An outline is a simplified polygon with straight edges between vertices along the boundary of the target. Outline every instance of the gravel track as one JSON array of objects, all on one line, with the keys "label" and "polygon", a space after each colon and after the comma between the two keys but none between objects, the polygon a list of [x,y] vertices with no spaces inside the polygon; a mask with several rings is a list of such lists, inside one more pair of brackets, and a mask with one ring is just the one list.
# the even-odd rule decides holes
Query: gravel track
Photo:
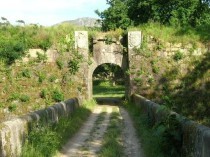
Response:
[{"label": "gravel track", "polygon": [[103,137],[106,131],[109,124],[110,118],[111,113],[118,108],[118,110],[123,121],[122,137],[125,156],[130,157],[144,157],[142,149],[138,139],[136,135],[134,127],[130,117],[126,110],[120,107],[109,105],[98,105],[93,111],[92,113],[86,122],[77,133],[74,137],[72,137],[62,149],[60,153],[56,156],[61,157],[97,157],[97,152],[101,150],[100,149],[102,145]]}]

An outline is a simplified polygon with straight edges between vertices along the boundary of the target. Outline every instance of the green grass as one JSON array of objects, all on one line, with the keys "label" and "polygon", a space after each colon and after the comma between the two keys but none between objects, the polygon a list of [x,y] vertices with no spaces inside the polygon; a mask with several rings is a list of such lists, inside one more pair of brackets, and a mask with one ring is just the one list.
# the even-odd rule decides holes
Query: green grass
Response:
[{"label": "green grass", "polygon": [[125,94],[125,87],[121,85],[118,85],[112,86],[110,83],[104,82],[93,86],[93,96],[94,98],[103,97],[123,97]]},{"label": "green grass", "polygon": [[146,114],[142,114],[141,110],[134,105],[134,104],[126,102],[125,105],[125,107],[129,113],[129,114],[131,117],[135,127],[140,140],[142,144],[143,150],[146,157],[165,157],[165,156],[162,152],[160,146],[161,142],[161,138],[160,137],[155,135],[155,131],[149,126],[149,121]]},{"label": "green grass", "polygon": [[122,122],[119,116],[119,110],[118,112],[117,110],[113,112],[110,117],[110,123],[104,136],[103,143],[101,149],[99,153],[99,157],[120,157],[124,156],[123,152],[123,148],[121,138],[121,136]]},{"label": "green grass", "polygon": [[93,135],[99,127],[100,124],[104,121],[106,114],[105,110],[104,112],[100,113],[96,121],[95,122],[94,127],[91,129],[90,134],[90,138],[89,136],[90,140],[93,136]]},{"label": "green grass", "polygon": [[146,35],[153,36],[153,37],[162,41],[175,43],[179,43],[188,44],[188,43],[195,44],[202,42],[208,42],[210,39],[209,30],[209,26],[200,26],[196,28],[188,27],[179,27],[169,26],[163,25],[159,23],[155,23],[151,22],[152,23],[143,24],[137,27],[133,27],[129,28],[130,31],[137,30],[141,30],[145,36]]},{"label": "green grass", "polygon": [[95,104],[96,103],[92,100],[92,101],[86,102],[83,106],[79,108],[73,113],[68,117],[64,117],[59,120],[59,123],[55,124],[51,124],[47,126],[45,125],[39,124],[38,126],[36,125],[34,126],[28,136],[25,144],[23,147],[21,157],[38,157],[36,156],[43,157],[50,157],[56,154],[56,152],[60,149],[62,145],[66,143],[68,139],[74,135],[85,121],[91,112],[91,110]]}]

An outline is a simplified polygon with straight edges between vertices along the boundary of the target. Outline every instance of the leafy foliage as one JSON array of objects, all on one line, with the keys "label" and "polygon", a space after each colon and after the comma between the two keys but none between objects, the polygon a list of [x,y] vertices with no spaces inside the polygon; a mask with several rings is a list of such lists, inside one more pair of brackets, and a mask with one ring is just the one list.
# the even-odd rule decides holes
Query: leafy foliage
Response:
[{"label": "leafy foliage", "polygon": [[104,64],[103,64],[99,66],[94,70],[93,77],[94,79],[103,80],[103,81],[108,80],[109,80],[111,84],[112,83],[113,86],[117,84],[120,85],[124,84],[124,76],[125,78],[123,70],[118,65],[106,63]]},{"label": "leafy foliage", "polygon": [[[7,64],[11,64],[17,59],[21,58],[25,53],[24,51],[25,51],[27,46],[25,42],[25,35],[23,31],[17,28],[9,27],[10,28],[0,26],[0,59],[4,60]],[[10,31],[12,32],[7,32]]]},{"label": "leafy foliage", "polygon": [[116,28],[120,28],[125,29],[132,24],[137,25],[151,21],[158,22],[162,24],[169,24],[175,26],[186,26],[190,25],[194,27],[201,25],[210,25],[210,5],[208,0],[204,1],[198,0],[181,0],[183,1],[177,0],[169,0],[171,1],[165,0],[107,0],[107,3],[111,6],[102,12],[96,11],[101,19],[102,23],[102,29],[106,31],[109,30],[115,30]]},{"label": "leafy foliage", "polygon": [[95,105],[95,103],[92,99],[91,101],[85,102],[83,106],[84,107],[79,108],[70,115],[67,117],[62,117],[60,118],[58,123],[50,124],[48,125],[40,123],[32,125],[32,127],[27,137],[26,142],[23,147],[21,157],[38,157],[36,156],[43,157],[50,157],[55,155],[57,150],[58,151],[61,147],[62,145],[66,143],[69,138],[76,133],[84,121],[86,120],[90,113],[90,109]]},{"label": "leafy foliage", "polygon": [[161,138],[161,143],[160,141],[162,151],[163,151],[165,155],[169,157],[172,156],[177,157],[181,156],[182,140],[182,134],[181,125],[176,114],[171,114],[169,110],[164,106],[161,106],[158,112],[163,112],[167,113],[165,117],[153,127],[156,136],[160,136]]},{"label": "leafy foliage", "polygon": [[70,74],[75,75],[78,71],[80,67],[80,65],[83,59],[83,56],[77,52],[74,52],[72,56],[72,59],[68,62],[68,66]]},{"label": "leafy foliage", "polygon": [[52,92],[52,98],[57,102],[63,101],[64,100],[64,96],[62,92],[60,90],[56,89]]},{"label": "leafy foliage", "polygon": [[174,60],[177,61],[181,60],[183,57],[183,53],[179,51],[175,53],[173,57]]},{"label": "leafy foliage", "polygon": [[103,11],[104,12],[100,12],[97,10],[95,11],[97,15],[101,18],[102,28],[102,30],[106,31],[110,30],[114,30],[118,28],[127,29],[128,25],[129,27],[131,23],[131,20],[128,18],[127,11],[128,10],[126,5],[125,4],[126,0],[107,0],[107,4],[111,5],[110,6],[108,9]]}]

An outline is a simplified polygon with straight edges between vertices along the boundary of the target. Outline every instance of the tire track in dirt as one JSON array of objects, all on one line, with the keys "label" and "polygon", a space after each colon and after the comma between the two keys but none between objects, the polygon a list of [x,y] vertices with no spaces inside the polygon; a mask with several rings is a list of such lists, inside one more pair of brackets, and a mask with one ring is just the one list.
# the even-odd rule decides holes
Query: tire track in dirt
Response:
[{"label": "tire track in dirt", "polygon": [[122,131],[124,144],[125,149],[124,150],[125,155],[129,157],[144,157],[143,151],[142,149],[134,128],[133,123],[128,113],[124,108],[120,107],[120,112],[124,123],[124,127]]},{"label": "tire track in dirt", "polygon": [[124,150],[124,155],[128,157],[144,157],[144,155],[140,144],[137,136],[131,119],[128,113],[124,108],[115,106],[107,105],[100,105],[95,108],[93,112],[90,116],[87,121],[84,125],[74,137],[70,139],[68,143],[64,146],[61,152],[58,156],[61,157],[96,157],[101,148],[103,140],[104,135],[110,122],[110,116],[114,110],[118,110],[120,114],[120,120],[121,118],[123,122],[122,133],[122,139]]},{"label": "tire track in dirt", "polygon": [[[103,105],[104,106],[97,106],[97,107],[93,112],[84,126],[80,130],[62,149],[60,157],[84,157],[82,156],[91,157],[96,156],[96,153],[99,151],[102,144],[103,136],[106,130],[109,123],[109,118],[112,111],[112,107]],[[98,118],[99,118],[103,119],[97,122]]]}]

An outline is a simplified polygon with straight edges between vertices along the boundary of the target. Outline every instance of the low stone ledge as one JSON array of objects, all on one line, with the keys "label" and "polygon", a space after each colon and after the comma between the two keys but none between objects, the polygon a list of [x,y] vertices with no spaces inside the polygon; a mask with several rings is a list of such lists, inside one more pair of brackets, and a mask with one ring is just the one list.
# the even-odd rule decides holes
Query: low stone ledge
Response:
[{"label": "low stone ledge", "polygon": [[76,97],[62,102],[58,103],[45,109],[39,110],[24,116],[8,121],[6,121],[0,124],[0,155],[1,157],[5,157],[9,156],[14,157],[18,156],[21,152],[21,149],[23,145],[27,135],[29,132],[30,128],[33,123],[41,122],[45,124],[58,122],[61,117],[70,115],[73,112],[81,105]]},{"label": "low stone ledge", "polygon": [[[183,141],[182,152],[182,156],[187,157],[210,157],[210,128],[199,124],[186,118],[186,117],[180,115],[174,112],[170,112],[177,115],[175,116],[179,117],[181,126],[182,126]],[[132,100],[137,107],[141,108],[144,113],[148,116],[153,123],[156,123],[166,116],[166,113],[162,113],[164,112],[162,111],[157,112],[160,107],[161,106],[139,95],[134,94],[132,97]]]}]

